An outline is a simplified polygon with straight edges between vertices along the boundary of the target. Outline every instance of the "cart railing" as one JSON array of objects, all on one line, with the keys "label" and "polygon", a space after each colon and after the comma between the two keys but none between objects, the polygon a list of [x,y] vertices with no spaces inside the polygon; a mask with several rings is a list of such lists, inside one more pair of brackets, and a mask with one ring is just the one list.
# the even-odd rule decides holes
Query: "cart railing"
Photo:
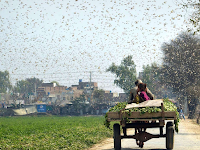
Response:
[{"label": "cart railing", "polygon": [[139,112],[132,112],[128,113],[121,111],[119,112],[108,112],[107,115],[108,115],[107,120],[110,121],[121,121],[125,119],[125,118],[129,120],[130,121],[137,121],[154,120],[161,120],[159,119],[166,120],[176,120],[176,112],[172,111],[162,112],[149,113],[147,112],[143,114],[142,114]]}]

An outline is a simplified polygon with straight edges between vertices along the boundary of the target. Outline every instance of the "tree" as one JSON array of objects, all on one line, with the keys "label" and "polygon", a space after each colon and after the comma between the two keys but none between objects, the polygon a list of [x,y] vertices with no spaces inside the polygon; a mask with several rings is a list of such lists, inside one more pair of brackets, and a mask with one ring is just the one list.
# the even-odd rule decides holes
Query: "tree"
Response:
[{"label": "tree", "polygon": [[80,96],[80,97],[75,98],[74,101],[72,101],[74,107],[77,113],[78,112],[80,111],[80,109],[84,109],[85,107],[85,103],[86,99],[84,94],[83,94],[81,95]]},{"label": "tree", "polygon": [[131,88],[133,88],[135,86],[136,74],[136,66],[133,60],[132,61],[132,56],[128,55],[130,56],[128,56],[122,60],[121,64],[118,66],[113,63],[112,64],[112,65],[105,71],[110,72],[116,75],[116,79],[114,80],[114,84],[115,84],[124,90],[124,92],[128,94]]},{"label": "tree", "polygon": [[43,81],[39,79],[34,77],[35,78],[28,78],[24,80],[17,81],[16,86],[14,88],[14,92],[17,93],[23,93],[27,95],[29,95],[33,93],[34,93],[34,92],[37,87],[41,86],[41,85]]},{"label": "tree", "polygon": [[189,88],[194,87],[196,88],[200,86],[199,76],[200,78],[200,71],[199,67],[200,63],[200,50],[199,52],[200,45],[200,41],[199,37],[194,35],[190,33],[182,33],[177,37],[173,40],[170,41],[170,43],[164,43],[162,46],[162,50],[164,54],[163,65],[161,71],[161,79],[162,83],[173,88],[173,91],[183,96],[183,97],[187,97],[188,101],[189,110],[190,114],[189,113],[189,118],[193,118],[194,117],[194,113],[196,109],[197,101],[198,97],[193,94]]},{"label": "tree", "polygon": [[159,81],[160,72],[160,68],[159,67],[156,63],[153,63],[150,65],[143,66],[143,70],[141,79],[142,79],[143,82],[147,84],[147,86],[151,91],[154,95],[156,95],[160,98],[162,98],[158,96],[162,96],[158,93],[160,93],[161,87],[160,87],[161,85]]},{"label": "tree", "polygon": [[153,80],[152,82],[153,76],[153,75],[151,71],[152,71],[152,69],[150,65],[146,65],[148,66],[143,66],[143,77],[142,78],[143,82],[147,84],[149,89],[151,90],[153,86]]},{"label": "tree", "polygon": [[93,95],[93,99],[95,99],[97,103],[103,103],[104,99],[104,95],[105,91],[102,89],[98,90],[94,90]]},{"label": "tree", "polygon": [[24,80],[19,80],[21,81],[17,81],[16,86],[14,88],[14,93],[28,93],[28,88],[27,88],[29,83],[28,82]]},{"label": "tree", "polygon": [[200,1],[198,2],[194,1],[190,0],[192,1],[187,1],[187,3],[182,3],[183,7],[187,9],[190,8],[194,10],[192,14],[191,14],[189,18],[189,22],[192,24],[193,28],[194,29],[188,28],[189,33],[190,32],[193,31],[193,34],[195,34],[199,32],[200,30],[200,22],[199,24],[200,20],[200,16],[199,18],[200,14]]},{"label": "tree", "polygon": [[0,71],[0,93],[8,93],[6,92],[12,88],[9,75],[9,73],[6,69],[6,71],[2,72],[4,71]]}]

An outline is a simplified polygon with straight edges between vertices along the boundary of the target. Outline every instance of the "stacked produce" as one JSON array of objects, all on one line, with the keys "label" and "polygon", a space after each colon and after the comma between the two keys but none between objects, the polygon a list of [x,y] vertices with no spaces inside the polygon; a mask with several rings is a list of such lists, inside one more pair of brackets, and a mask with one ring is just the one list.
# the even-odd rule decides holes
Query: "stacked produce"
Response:
[{"label": "stacked produce", "polygon": [[[163,111],[160,109],[162,108],[157,107],[153,107],[137,108],[133,108],[126,110],[125,109],[125,108],[127,104],[127,102],[123,102],[119,103],[110,109],[109,112],[120,112],[118,111],[123,110],[123,112],[127,113],[136,112],[140,112],[141,115],[145,113],[154,113]],[[177,120],[175,122],[175,131],[178,132],[178,126],[179,118],[179,114],[177,110],[177,108],[172,102],[167,99],[164,99],[164,104],[163,102],[164,107],[164,111],[175,111],[176,113]],[[107,121],[107,113],[105,116],[105,121],[104,123],[106,127],[109,127],[110,126],[110,122]]]}]

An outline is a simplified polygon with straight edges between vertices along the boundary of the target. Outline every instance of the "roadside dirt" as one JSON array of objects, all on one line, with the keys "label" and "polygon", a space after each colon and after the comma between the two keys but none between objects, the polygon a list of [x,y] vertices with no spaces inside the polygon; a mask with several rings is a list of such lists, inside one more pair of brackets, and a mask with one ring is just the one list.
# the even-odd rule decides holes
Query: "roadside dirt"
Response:
[{"label": "roadside dirt", "polygon": [[191,119],[193,120],[189,119],[183,120],[183,118],[180,122],[180,125],[185,127],[185,132],[190,133],[192,133],[196,135],[195,137],[200,140],[200,125],[196,123],[196,119]]},{"label": "roadside dirt", "polygon": [[[177,134],[177,136],[182,134],[183,132],[184,134],[191,133],[189,134],[188,135],[188,140],[189,138],[190,140],[190,135],[194,135],[192,137],[191,136],[192,140],[196,141],[200,141],[200,124],[199,126],[196,122],[196,120],[187,119],[185,120],[181,119],[183,120],[180,120],[179,125],[179,134]],[[106,139],[90,148],[89,150],[114,150],[113,139],[114,138],[109,138],[107,139]],[[130,129],[129,131],[128,129],[128,132],[132,132],[134,131]]]}]

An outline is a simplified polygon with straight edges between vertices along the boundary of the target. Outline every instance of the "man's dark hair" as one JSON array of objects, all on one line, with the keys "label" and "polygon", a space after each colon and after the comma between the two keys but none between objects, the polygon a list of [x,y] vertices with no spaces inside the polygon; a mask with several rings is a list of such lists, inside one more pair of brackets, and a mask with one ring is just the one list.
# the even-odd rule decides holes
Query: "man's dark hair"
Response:
[{"label": "man's dark hair", "polygon": [[139,79],[135,81],[135,85],[138,86],[138,84],[142,83],[143,82]]},{"label": "man's dark hair", "polygon": [[142,83],[141,82],[138,86],[139,89],[141,89],[141,91],[145,91],[146,87],[146,84]]}]

